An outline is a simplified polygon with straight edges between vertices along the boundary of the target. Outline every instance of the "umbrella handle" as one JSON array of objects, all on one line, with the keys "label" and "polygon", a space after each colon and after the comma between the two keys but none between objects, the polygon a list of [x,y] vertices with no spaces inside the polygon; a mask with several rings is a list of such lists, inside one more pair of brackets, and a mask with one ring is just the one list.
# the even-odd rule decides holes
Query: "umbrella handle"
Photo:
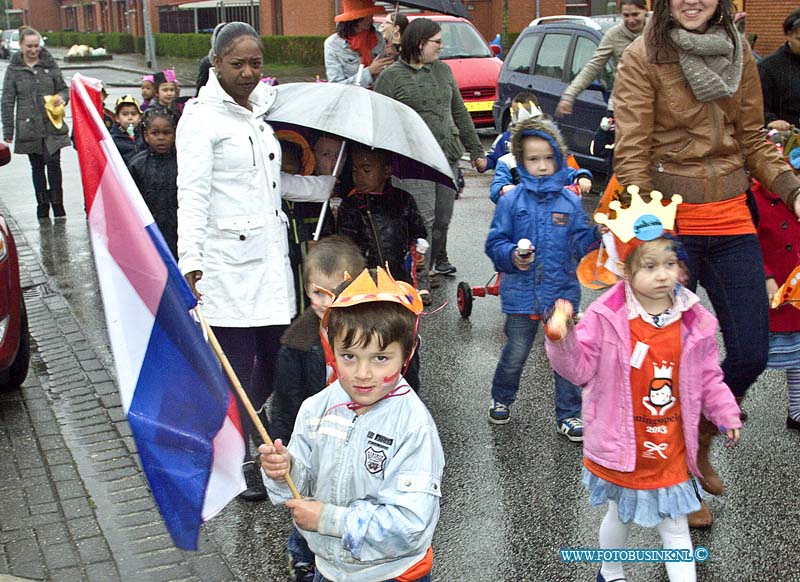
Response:
[{"label": "umbrella handle", "polygon": [[[327,198],[323,203],[313,237],[313,241],[318,241],[321,233],[329,203],[330,196],[335,188],[335,180],[333,187]],[[346,144],[346,140],[342,140],[340,150],[333,172],[333,176],[337,176],[339,172],[339,168],[342,162],[343,157]]]}]

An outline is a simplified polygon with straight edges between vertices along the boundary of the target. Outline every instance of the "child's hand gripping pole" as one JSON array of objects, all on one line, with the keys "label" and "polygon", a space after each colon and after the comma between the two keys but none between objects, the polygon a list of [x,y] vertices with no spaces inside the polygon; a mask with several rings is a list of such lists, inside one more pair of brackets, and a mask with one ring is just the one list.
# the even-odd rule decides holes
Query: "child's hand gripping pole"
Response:
[{"label": "child's hand gripping pole", "polygon": [[[211,327],[207,322],[198,305],[195,309],[195,312],[198,316],[205,332],[214,351],[221,363],[238,397],[258,431],[263,441],[273,447],[273,443],[250,401],[228,359],[221,347]],[[285,476],[286,483],[295,499],[300,499],[302,498],[294,483],[288,470]]]},{"label": "child's hand gripping pole", "polygon": [[[329,204],[330,197],[333,192],[333,189],[328,197],[323,203],[315,231],[313,235],[313,241],[318,241],[320,237],[325,217]],[[346,140],[343,140],[341,144],[340,151],[332,175],[338,178],[343,158],[346,145]],[[335,181],[334,183],[334,189],[335,187]]]}]

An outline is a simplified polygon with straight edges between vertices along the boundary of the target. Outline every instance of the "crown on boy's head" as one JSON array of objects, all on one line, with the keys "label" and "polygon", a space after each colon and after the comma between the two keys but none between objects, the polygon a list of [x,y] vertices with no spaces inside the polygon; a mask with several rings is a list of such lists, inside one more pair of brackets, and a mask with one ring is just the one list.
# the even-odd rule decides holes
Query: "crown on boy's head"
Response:
[{"label": "crown on boy's head", "polygon": [[[424,307],[418,292],[414,287],[403,281],[396,281],[387,269],[379,267],[375,269],[376,275],[376,281],[372,276],[369,269],[364,269],[336,298],[331,304],[326,312],[322,325],[325,326],[331,309],[350,307],[354,305],[371,302],[385,301],[398,303],[418,316],[423,311]],[[350,279],[350,275],[346,272],[345,276],[346,280]]]},{"label": "crown on boy's head", "polygon": [[514,102],[511,106],[511,119],[514,124],[519,123],[528,119],[540,117],[543,113],[541,109],[532,101],[527,102],[529,103],[525,103]]},{"label": "crown on boy's head", "polygon": [[645,202],[639,193],[639,186],[631,185],[626,189],[632,199],[628,208],[623,208],[619,200],[612,201],[609,205],[609,209],[616,212],[616,218],[612,219],[605,213],[599,212],[593,216],[597,223],[606,225],[621,243],[627,243],[635,238],[641,241],[648,241],[661,237],[665,232],[674,230],[675,218],[678,206],[683,200],[681,196],[677,194],[672,195],[669,204],[665,206],[661,202],[663,197],[662,193],[654,190],[650,194],[650,202]]}]

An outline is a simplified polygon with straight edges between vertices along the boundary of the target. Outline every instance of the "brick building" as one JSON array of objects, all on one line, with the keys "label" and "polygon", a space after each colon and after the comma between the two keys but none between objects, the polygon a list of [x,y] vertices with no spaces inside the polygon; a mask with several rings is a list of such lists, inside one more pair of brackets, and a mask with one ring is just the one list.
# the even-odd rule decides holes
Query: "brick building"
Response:
[{"label": "brick building", "polygon": [[[147,0],[152,32],[193,32],[211,30],[218,22],[239,20],[251,23],[261,34],[306,35],[328,35],[334,30],[334,19],[342,0]],[[13,0],[14,12],[21,13],[24,22],[40,30],[60,30],[128,32],[138,36],[144,33],[143,0]],[[738,10],[747,10],[746,32],[757,34],[756,50],[763,55],[771,53],[784,41],[781,24],[786,15],[796,7],[796,0],[734,0]],[[535,17],[563,14],[597,15],[607,13],[607,0],[506,0],[508,7],[508,31],[517,33]],[[503,29],[502,14],[503,0],[463,0],[476,26],[488,40]]]}]

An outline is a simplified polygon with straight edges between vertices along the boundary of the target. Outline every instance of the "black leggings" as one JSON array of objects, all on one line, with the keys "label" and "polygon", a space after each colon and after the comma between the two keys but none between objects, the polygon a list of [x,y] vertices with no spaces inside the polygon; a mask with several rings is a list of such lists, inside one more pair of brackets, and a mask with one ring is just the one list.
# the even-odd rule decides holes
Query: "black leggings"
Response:
[{"label": "black leggings", "polygon": [[58,193],[62,192],[62,173],[60,165],[60,149],[49,155],[45,149],[45,154],[28,154],[30,163],[32,170],[32,177],[35,190],[36,193],[43,193],[52,190]]}]

